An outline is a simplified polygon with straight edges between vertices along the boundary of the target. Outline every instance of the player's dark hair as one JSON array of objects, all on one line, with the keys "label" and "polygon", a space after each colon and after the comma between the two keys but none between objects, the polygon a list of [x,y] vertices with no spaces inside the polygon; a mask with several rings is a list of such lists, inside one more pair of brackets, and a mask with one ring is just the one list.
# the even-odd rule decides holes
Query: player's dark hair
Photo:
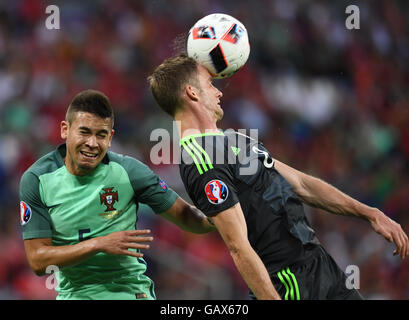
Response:
[{"label": "player's dark hair", "polygon": [[182,106],[182,91],[186,84],[190,83],[199,89],[201,89],[197,76],[197,62],[193,59],[189,57],[184,53],[181,53],[173,57],[167,59],[155,69],[151,76],[148,77],[148,82],[152,93],[159,106],[167,113],[173,117],[178,109]]},{"label": "player's dark hair", "polygon": [[88,89],[77,94],[72,101],[69,106],[66,115],[66,121],[71,125],[75,118],[75,113],[80,112],[87,112],[98,116],[105,119],[110,117],[112,128],[114,124],[114,115],[112,107],[110,102],[107,96],[101,92],[96,90]]}]

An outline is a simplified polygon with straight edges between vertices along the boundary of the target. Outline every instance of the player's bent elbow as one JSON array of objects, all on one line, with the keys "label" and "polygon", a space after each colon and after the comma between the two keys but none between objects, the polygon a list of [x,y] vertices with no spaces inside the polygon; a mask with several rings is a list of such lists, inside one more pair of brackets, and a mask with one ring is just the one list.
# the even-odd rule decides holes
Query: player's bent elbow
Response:
[{"label": "player's bent elbow", "polygon": [[46,267],[48,266],[43,265],[45,264],[40,262],[42,261],[39,261],[38,257],[36,257],[32,254],[27,254],[27,260],[30,267],[37,276],[42,276],[46,274]]},{"label": "player's bent elbow", "polygon": [[26,256],[28,264],[33,271],[37,276],[42,276],[46,274],[46,270],[47,266],[51,264],[49,258],[53,256],[53,252],[49,252],[49,247],[51,243],[51,238],[46,238],[44,239],[29,239],[24,241]]},{"label": "player's bent elbow", "polygon": [[36,269],[38,270],[33,270],[36,275],[40,277],[45,275],[46,274],[44,269]]},{"label": "player's bent elbow", "polygon": [[46,268],[41,265],[33,263],[34,262],[29,262],[29,265],[30,267],[37,276],[42,276],[46,274]]}]

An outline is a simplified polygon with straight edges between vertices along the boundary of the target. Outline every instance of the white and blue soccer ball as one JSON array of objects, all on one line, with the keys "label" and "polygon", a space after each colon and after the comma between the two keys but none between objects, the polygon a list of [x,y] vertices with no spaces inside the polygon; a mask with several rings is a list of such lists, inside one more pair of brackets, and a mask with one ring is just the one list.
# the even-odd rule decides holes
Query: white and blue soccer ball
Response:
[{"label": "white and blue soccer ball", "polygon": [[247,30],[243,24],[235,18],[226,14],[216,13],[204,17],[197,21],[190,30],[187,41],[187,54],[207,69],[214,77],[219,79],[229,77],[243,67],[249,57],[250,51],[250,47]]}]

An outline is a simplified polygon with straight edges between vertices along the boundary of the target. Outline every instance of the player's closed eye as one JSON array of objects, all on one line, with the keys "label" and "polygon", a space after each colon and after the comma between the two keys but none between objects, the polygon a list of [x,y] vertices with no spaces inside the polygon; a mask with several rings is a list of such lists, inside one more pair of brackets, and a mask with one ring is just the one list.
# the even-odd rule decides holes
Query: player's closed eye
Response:
[{"label": "player's closed eye", "polygon": [[79,133],[82,134],[90,134],[91,132],[91,130],[85,127],[80,127],[79,129]]}]

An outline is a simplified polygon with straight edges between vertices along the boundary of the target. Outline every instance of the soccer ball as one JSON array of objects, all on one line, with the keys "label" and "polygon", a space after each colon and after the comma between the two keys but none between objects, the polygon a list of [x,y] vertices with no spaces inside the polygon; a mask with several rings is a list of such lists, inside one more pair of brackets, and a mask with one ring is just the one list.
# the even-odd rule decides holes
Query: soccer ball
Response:
[{"label": "soccer ball", "polygon": [[194,26],[190,29],[187,42],[187,52],[188,56],[194,59],[208,70],[214,77],[219,79],[229,77],[239,70],[246,62],[249,56],[250,50],[250,46],[247,31],[244,25],[239,21],[233,17],[226,14],[215,13],[204,17],[196,22]]}]

